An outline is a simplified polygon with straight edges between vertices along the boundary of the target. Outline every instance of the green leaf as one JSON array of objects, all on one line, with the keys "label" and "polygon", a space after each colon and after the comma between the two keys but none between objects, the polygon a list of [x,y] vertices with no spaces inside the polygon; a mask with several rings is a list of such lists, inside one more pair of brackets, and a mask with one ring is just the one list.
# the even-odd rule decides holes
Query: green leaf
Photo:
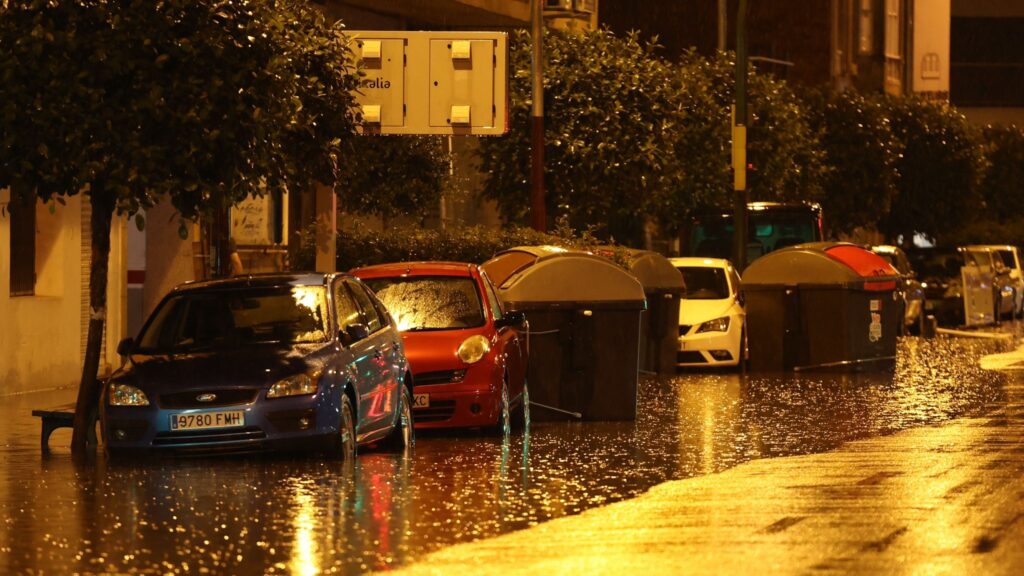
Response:
[{"label": "green leaf", "polygon": [[142,213],[137,213],[134,218],[135,224],[138,231],[143,231],[145,227],[145,219]]},{"label": "green leaf", "polygon": [[178,233],[179,237],[183,240],[188,240],[188,230],[186,225],[184,221],[179,223]]}]

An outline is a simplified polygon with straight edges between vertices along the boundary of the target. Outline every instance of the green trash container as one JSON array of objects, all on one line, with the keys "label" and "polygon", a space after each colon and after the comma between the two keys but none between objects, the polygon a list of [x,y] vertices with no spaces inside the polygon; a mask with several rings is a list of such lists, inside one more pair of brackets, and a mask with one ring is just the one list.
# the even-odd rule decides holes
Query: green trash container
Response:
[{"label": "green trash container", "polygon": [[747,330],[750,368],[754,371],[770,371],[827,369],[854,370],[891,367],[895,362],[897,337],[902,321],[897,291],[899,273],[881,257],[856,245],[845,243],[809,243],[774,251],[753,262],[743,274],[742,284],[746,300]]},{"label": "green trash container", "polygon": [[586,253],[526,247],[500,253],[482,266],[490,278],[505,276],[498,287],[498,295],[506,309],[525,312],[529,325],[528,342],[530,359],[527,372],[531,404],[531,419],[554,420],[578,417],[588,420],[635,420],[639,356],[640,320],[646,304],[643,288],[628,272],[605,258]]}]

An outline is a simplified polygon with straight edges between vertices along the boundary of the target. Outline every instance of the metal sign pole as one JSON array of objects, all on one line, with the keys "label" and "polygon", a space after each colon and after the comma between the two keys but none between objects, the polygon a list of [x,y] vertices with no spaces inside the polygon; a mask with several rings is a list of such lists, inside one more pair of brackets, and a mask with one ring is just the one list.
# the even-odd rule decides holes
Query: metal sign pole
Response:
[{"label": "metal sign pole", "polygon": [[736,23],[737,30],[736,79],[736,102],[733,129],[734,209],[734,252],[736,268],[742,272],[746,266],[747,228],[747,101],[747,67],[746,22],[747,0],[739,0],[739,5]]},{"label": "metal sign pole", "polygon": [[543,35],[542,0],[533,0],[531,33],[532,47],[532,94],[531,129],[531,224],[534,229],[542,232],[546,231],[546,213],[544,183],[544,141],[542,51]]}]

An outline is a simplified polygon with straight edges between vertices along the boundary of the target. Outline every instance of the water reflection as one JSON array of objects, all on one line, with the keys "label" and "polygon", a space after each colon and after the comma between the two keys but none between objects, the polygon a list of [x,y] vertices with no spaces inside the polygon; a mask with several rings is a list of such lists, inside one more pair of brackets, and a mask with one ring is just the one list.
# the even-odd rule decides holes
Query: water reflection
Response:
[{"label": "water reflection", "polygon": [[613,423],[547,422],[496,436],[474,433],[421,434],[410,456],[368,451],[349,464],[319,458],[183,459],[105,463],[77,468],[64,453],[42,460],[38,451],[38,428],[25,423],[30,407],[22,405],[0,420],[0,433],[8,432],[0,483],[0,573],[51,572],[187,572],[288,574],[355,573],[385,570],[452,543],[488,537],[638,494],[665,480],[716,472],[754,458],[828,450],[847,440],[979,412],[1002,399],[999,375],[976,368],[977,357],[996,350],[993,342],[908,340],[902,344],[895,374],[764,376],[721,372],[680,374],[673,378],[641,379],[638,421]]}]

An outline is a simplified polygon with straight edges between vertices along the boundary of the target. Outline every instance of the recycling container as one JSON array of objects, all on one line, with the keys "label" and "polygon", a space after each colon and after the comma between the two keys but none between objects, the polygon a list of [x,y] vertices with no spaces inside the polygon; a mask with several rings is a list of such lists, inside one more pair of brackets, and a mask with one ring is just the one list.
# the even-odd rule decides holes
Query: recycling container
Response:
[{"label": "recycling container", "polygon": [[640,341],[640,365],[642,370],[663,374],[674,374],[676,370],[676,358],[678,347],[679,318],[680,300],[685,293],[685,284],[681,273],[667,258],[657,252],[609,246],[596,249],[598,255],[614,258],[625,265],[627,269],[643,286],[647,302],[647,309],[641,318]]},{"label": "recycling container", "polygon": [[803,244],[771,252],[752,263],[743,274],[742,286],[745,293],[749,359],[752,371],[770,371],[826,369],[855,370],[893,366],[896,354],[896,340],[902,321],[897,290],[899,272],[880,256],[853,244],[823,242]]},{"label": "recycling container", "polygon": [[588,420],[635,420],[639,354],[640,322],[646,303],[643,286],[625,270],[605,258],[584,252],[573,252],[547,247],[521,247],[500,253],[482,266],[493,282],[499,282],[498,295],[506,309],[525,312],[529,324],[528,339],[530,358],[527,372],[531,404],[531,418],[545,420],[579,417]]}]

